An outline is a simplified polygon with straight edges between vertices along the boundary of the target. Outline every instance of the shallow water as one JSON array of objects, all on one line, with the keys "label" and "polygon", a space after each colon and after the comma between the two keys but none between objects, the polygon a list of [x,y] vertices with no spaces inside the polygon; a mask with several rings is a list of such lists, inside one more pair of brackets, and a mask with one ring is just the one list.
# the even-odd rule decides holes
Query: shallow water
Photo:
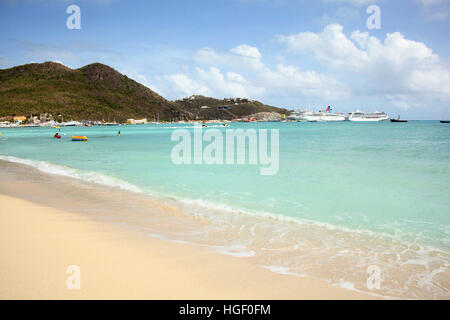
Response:
[{"label": "shallow water", "polygon": [[[381,289],[373,292],[384,296],[420,298],[449,298],[450,234],[449,186],[450,176],[450,127],[436,122],[412,122],[405,124],[379,123],[304,123],[232,124],[229,128],[280,129],[280,163],[278,175],[262,177],[259,165],[174,165],[169,154],[175,143],[169,139],[174,128],[183,127],[192,132],[192,125],[159,125],[77,128],[61,128],[62,140],[51,139],[56,129],[42,128],[1,129],[0,159],[22,163],[40,170],[132,192],[144,199],[141,208],[134,207],[137,225],[150,216],[150,209],[146,212],[148,198],[180,210],[176,217],[190,217],[199,223],[189,228],[163,228],[163,223],[147,223],[144,228],[148,234],[177,241],[188,241],[210,246],[223,253],[249,257],[274,271],[302,275],[311,275],[330,281],[334,284],[366,291],[367,267],[373,265],[381,267],[383,280]],[[89,142],[79,143],[70,141],[71,134],[88,136]],[[176,225],[173,214],[166,224]],[[115,218],[130,223],[129,216]],[[115,135],[119,129],[122,134],[119,138]]]}]

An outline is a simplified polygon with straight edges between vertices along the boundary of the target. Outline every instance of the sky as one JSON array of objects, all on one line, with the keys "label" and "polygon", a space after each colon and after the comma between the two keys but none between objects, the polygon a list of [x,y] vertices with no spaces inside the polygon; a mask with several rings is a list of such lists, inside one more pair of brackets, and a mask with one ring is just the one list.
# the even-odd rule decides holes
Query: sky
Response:
[{"label": "sky", "polygon": [[[331,105],[335,111],[350,112],[357,108],[367,112],[384,111],[394,118],[398,115],[408,119],[450,119],[450,0],[182,0],[148,1],[132,0],[0,0],[0,69],[35,62],[55,61],[74,69],[95,62],[104,63],[171,100],[198,94],[219,98],[236,97],[255,99],[267,104],[290,109],[307,108],[317,110]],[[80,29],[68,29],[67,20],[73,24],[72,11],[67,12],[68,6],[76,4],[80,10]],[[374,6],[380,11],[368,10]],[[378,17],[380,24],[373,26]]]}]

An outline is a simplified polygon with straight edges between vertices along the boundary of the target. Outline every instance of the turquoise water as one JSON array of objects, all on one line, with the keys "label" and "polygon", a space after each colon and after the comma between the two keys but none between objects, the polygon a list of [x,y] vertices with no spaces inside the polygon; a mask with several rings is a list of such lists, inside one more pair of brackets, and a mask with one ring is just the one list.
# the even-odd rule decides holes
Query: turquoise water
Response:
[{"label": "turquoise water", "polygon": [[[147,192],[183,199],[201,200],[251,212],[265,212],[356,229],[365,229],[393,234],[400,233],[410,238],[445,247],[449,245],[450,205],[450,127],[436,122],[412,122],[405,124],[377,123],[310,123],[234,124],[229,128],[280,129],[280,162],[278,174],[271,176],[260,176],[260,165],[173,165],[170,156],[171,149],[176,143],[170,141],[170,136],[175,127],[192,129],[193,125],[160,125],[76,128],[61,128],[63,140],[51,139],[57,129],[45,128],[10,128],[1,130],[0,154],[21,158],[45,161],[87,171],[99,172],[125,181]],[[86,135],[90,140],[86,143],[78,143],[70,141],[71,134]],[[122,134],[119,138],[115,135],[119,129]]]},{"label": "turquoise water", "polygon": [[[26,159],[41,161],[31,163],[51,173],[61,173],[133,191],[147,193],[163,199],[174,199],[198,211],[219,210],[231,216],[235,213],[286,218],[330,228],[340,228],[347,231],[368,232],[424,246],[428,246],[450,253],[450,126],[431,121],[405,123],[279,123],[231,124],[228,129],[279,129],[279,173],[272,176],[260,176],[261,165],[175,165],[171,160],[171,150],[176,143],[171,141],[171,133],[177,128],[184,128],[193,133],[193,124],[179,124],[108,127],[61,127],[62,140],[51,138],[58,129],[44,128],[0,128],[0,159],[15,161]],[[89,142],[71,142],[70,135],[87,135]],[[448,268],[450,261],[444,261],[444,269]],[[448,294],[448,281],[443,285]],[[227,128],[214,128],[224,132]],[[116,136],[118,129],[123,134]],[[49,164],[64,166],[54,167]]]}]

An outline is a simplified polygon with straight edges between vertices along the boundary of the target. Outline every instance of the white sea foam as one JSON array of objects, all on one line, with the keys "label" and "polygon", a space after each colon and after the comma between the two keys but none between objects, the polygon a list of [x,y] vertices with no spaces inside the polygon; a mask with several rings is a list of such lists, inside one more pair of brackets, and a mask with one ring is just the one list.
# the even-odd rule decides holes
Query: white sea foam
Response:
[{"label": "white sea foam", "polygon": [[[353,229],[322,222],[314,221],[260,211],[252,211],[239,208],[234,208],[225,204],[217,203],[202,199],[179,198],[175,197],[175,201],[187,205],[186,209],[190,213],[196,216],[204,217],[206,216],[212,220],[216,218],[213,214],[219,212],[250,216],[275,220],[281,222],[293,223],[301,225],[306,225],[319,227],[328,230],[337,230],[348,233],[355,234],[362,234],[374,237],[383,237],[395,240],[401,239],[400,235],[385,234],[364,229]],[[120,179],[96,172],[84,171],[61,165],[58,165],[44,161],[26,159],[10,156],[0,155],[0,160],[21,164],[33,167],[42,172],[52,174],[73,178],[84,181],[121,189],[137,193],[144,193],[139,187]],[[439,249],[433,248],[433,250],[441,251]]]},{"label": "white sea foam", "polygon": [[[369,293],[374,296],[393,300],[395,296],[415,296],[420,299],[429,295],[436,297],[442,297],[448,295],[448,289],[442,287],[442,283],[436,283],[435,276],[440,273],[448,272],[448,252],[432,246],[420,245],[416,242],[407,242],[400,231],[393,235],[384,233],[358,229],[352,229],[320,222],[311,221],[264,212],[254,212],[208,201],[203,199],[183,199],[178,200],[186,206],[186,211],[194,216],[205,217],[216,225],[236,227],[236,234],[241,235],[250,222],[245,217],[239,220],[239,215],[258,217],[253,226],[263,226],[263,233],[270,238],[255,254],[261,255],[266,253],[275,256],[291,247],[287,244],[278,247],[279,242],[275,244],[275,249],[264,248],[272,245],[272,240],[278,240],[291,227],[318,227],[317,231],[312,234],[323,235],[317,239],[321,242],[322,248],[316,247],[314,253],[320,253],[332,260],[341,261],[345,257],[355,262],[354,266],[348,266],[345,270],[336,269],[337,274],[349,279],[354,278],[351,273],[359,272],[368,265],[375,263],[382,265],[384,272],[393,276],[397,269],[409,264],[415,268],[423,266],[427,270],[423,272],[415,271],[409,276],[408,283],[402,288],[388,288],[382,293],[375,293],[357,289],[354,282],[343,280],[334,285],[353,291]],[[316,268],[321,262],[315,259],[303,260],[312,254],[305,255],[297,253],[299,260],[295,261],[295,255],[290,259],[284,259],[280,265],[270,265],[263,267],[277,273],[303,276],[302,270],[311,275],[307,264],[313,264]],[[355,245],[366,243],[376,241],[372,247],[362,247],[358,249]],[[395,261],[390,260],[389,256],[402,250]],[[296,243],[300,245],[302,240],[306,240],[306,248],[309,240],[300,238]],[[411,293],[411,288],[415,288],[423,292]],[[274,222],[267,225],[263,222],[268,219]],[[445,267],[439,267],[436,271],[435,266],[444,263]],[[342,248],[336,254],[335,249]],[[336,231],[328,234],[327,231]],[[407,257],[412,254],[414,255],[408,259]],[[363,239],[360,243],[358,239]]]},{"label": "white sea foam", "polygon": [[8,156],[0,155],[0,160],[26,165],[37,169],[42,172],[76,179],[92,183],[118,188],[124,190],[138,193],[142,193],[142,190],[138,187],[127,182],[113,177],[96,172],[83,171],[65,166],[53,164],[45,161],[32,160],[19,158],[12,156]]},{"label": "white sea foam", "polygon": [[[239,208],[234,208],[224,204],[208,201],[209,200],[199,199],[181,198],[176,200],[187,205],[187,209],[196,216],[207,216],[213,218],[215,217],[207,214],[211,211],[216,211],[250,216],[274,220],[281,222],[294,223],[294,224],[319,227],[331,231],[340,231],[353,234],[362,234],[374,237],[383,237],[395,240],[399,240],[401,236],[378,232],[374,232],[366,229],[359,229],[349,228],[328,223],[288,216],[261,211],[252,211]],[[193,210],[191,209],[205,209],[203,210]]]},{"label": "white sea foam", "polygon": [[286,275],[290,275],[302,277],[307,277],[307,275],[303,274],[301,274],[290,271],[290,268],[274,265],[263,265],[262,267],[274,273],[276,273]]},{"label": "white sea foam", "polygon": [[250,257],[255,255],[255,251],[247,249],[245,246],[237,245],[231,245],[229,246],[212,246],[212,247],[216,252],[227,255],[238,257]]},{"label": "white sea foam", "polygon": [[335,287],[341,288],[359,293],[367,294],[374,297],[390,300],[395,300],[400,298],[397,297],[390,296],[388,295],[384,295],[369,291],[365,291],[357,289],[355,285],[355,283],[344,281],[340,281],[340,282],[333,284],[331,284]]},{"label": "white sea foam", "polygon": [[177,243],[182,244],[192,245],[196,245],[196,243],[191,242],[182,240],[178,240],[172,239],[164,235],[160,234],[150,233],[146,233],[146,235],[152,238],[153,238],[169,242]]},{"label": "white sea foam", "polygon": [[[205,217],[214,224],[232,226],[235,218],[243,215],[257,217],[263,220],[282,222],[286,228],[286,222],[299,225],[319,227],[324,230],[335,230],[348,232],[352,234],[362,234],[374,236],[378,238],[384,235],[366,230],[355,230],[320,222],[303,220],[296,218],[264,212],[255,212],[201,199],[189,199],[185,198],[179,199],[175,198],[175,203],[185,205],[188,213],[195,216]],[[141,193],[141,189],[125,181],[96,172],[88,172],[50,163],[43,161],[32,160],[0,155],[0,159],[33,167],[43,172],[77,179],[129,191]],[[414,257],[402,262],[398,258],[396,265],[424,265],[428,271],[421,274],[416,274],[410,278],[412,285],[417,282],[420,287],[427,288],[433,285],[433,280],[437,274],[448,271],[448,263],[434,270],[427,267],[434,263],[442,263],[442,259],[446,260],[445,256],[440,258],[440,253],[447,253],[438,249],[415,244]],[[251,257],[262,253],[257,248],[252,251],[244,242],[230,245],[219,243],[207,245],[201,244],[196,239],[186,238],[193,241],[185,241],[186,237],[178,236],[172,239],[170,237],[149,233],[148,236],[174,242],[206,246],[220,253],[240,257]],[[264,267],[276,273],[302,275],[295,273],[290,267],[279,265],[270,265]],[[351,290],[358,291],[353,283],[344,280],[336,285]],[[354,247],[349,251],[341,251],[333,256],[352,256]],[[366,252],[368,261],[377,258],[377,249],[372,252]],[[282,224],[270,223],[270,230],[279,236],[277,225],[282,226]],[[255,225],[249,223],[248,227],[253,237]],[[437,288],[438,296],[442,296],[443,291],[445,295],[445,288]],[[244,225],[237,225],[238,234],[245,230]],[[326,242],[331,239],[324,239],[324,254],[329,248]],[[388,235],[390,239],[399,240],[397,236]],[[390,243],[398,249],[402,245]],[[331,244],[336,247],[336,240]],[[285,260],[287,266],[291,263]],[[409,284],[405,288],[407,293]],[[277,251],[285,249],[276,248]],[[243,220],[248,222],[248,218]],[[385,250],[391,250],[386,247]],[[378,252],[382,254],[387,252]]]},{"label": "white sea foam", "polygon": [[239,245],[222,246],[208,245],[182,240],[173,239],[167,236],[160,234],[150,233],[146,233],[147,236],[158,239],[166,241],[175,243],[193,245],[210,248],[211,249],[218,253],[231,256],[240,257],[250,257],[255,255],[255,252],[251,250],[248,250],[245,246]]}]

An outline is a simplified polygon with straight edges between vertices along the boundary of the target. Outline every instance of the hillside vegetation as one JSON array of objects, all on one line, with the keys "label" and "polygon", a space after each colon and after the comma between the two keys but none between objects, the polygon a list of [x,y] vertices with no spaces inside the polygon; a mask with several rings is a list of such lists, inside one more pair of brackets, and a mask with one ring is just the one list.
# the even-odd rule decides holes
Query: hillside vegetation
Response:
[{"label": "hillside vegetation", "polygon": [[87,119],[92,120],[123,121],[129,118],[139,119],[146,117],[150,119],[157,113],[161,119],[168,120],[174,118],[179,118],[181,114],[189,117],[185,110],[178,105],[165,99],[153,91],[109,67],[100,63],[96,63],[74,70],[57,63],[47,62],[40,64],[33,63],[4,70],[0,70],[0,116],[23,115],[46,113],[51,113],[55,116],[61,114],[64,120],[78,120]]},{"label": "hillside vegetation", "polygon": [[169,101],[150,89],[120,73],[108,66],[98,63],[94,63],[78,69],[71,69],[61,64],[52,62],[28,64],[7,69],[0,70],[0,118],[18,115],[26,116],[47,113],[51,113],[56,120],[81,120],[112,121],[123,122],[128,118],[139,119],[146,118],[151,122],[156,115],[161,121],[180,120],[199,120],[220,119],[224,120],[251,115],[260,112],[270,112],[287,113],[287,110],[265,105],[259,102],[246,99],[218,99],[200,96],[195,96],[175,101]]}]

